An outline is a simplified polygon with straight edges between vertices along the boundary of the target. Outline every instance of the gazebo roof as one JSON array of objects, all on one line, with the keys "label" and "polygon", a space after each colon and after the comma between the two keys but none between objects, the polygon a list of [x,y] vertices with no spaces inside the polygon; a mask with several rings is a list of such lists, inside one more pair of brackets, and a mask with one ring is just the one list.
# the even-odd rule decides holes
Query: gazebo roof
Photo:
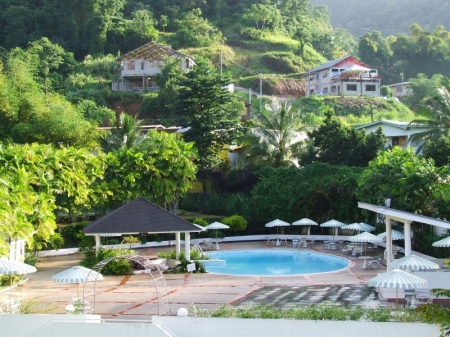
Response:
[{"label": "gazebo roof", "polygon": [[202,229],[153,203],[148,201],[143,198],[137,198],[88,225],[84,229],[85,235],[104,235],[106,236],[128,234],[149,233],[165,233],[188,232],[200,232]]}]

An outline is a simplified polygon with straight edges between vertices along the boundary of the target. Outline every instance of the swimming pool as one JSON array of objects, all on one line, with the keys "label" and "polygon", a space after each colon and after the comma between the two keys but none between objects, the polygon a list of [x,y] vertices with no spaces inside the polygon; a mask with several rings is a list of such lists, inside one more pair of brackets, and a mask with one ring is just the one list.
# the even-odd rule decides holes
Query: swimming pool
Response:
[{"label": "swimming pool", "polygon": [[202,261],[207,271],[213,273],[236,275],[244,275],[267,276],[288,275],[311,274],[330,272],[339,270],[345,268],[350,264],[349,260],[339,257],[323,254],[304,251],[292,250],[235,250],[231,251],[224,251],[210,252],[206,253],[211,259]]}]

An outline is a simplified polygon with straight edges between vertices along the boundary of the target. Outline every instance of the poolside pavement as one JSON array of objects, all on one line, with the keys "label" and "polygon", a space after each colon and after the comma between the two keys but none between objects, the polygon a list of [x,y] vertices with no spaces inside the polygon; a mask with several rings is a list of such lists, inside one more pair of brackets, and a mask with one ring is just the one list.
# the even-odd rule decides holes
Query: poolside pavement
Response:
[{"label": "poolside pavement", "polygon": [[[392,305],[392,303],[378,300],[376,291],[365,286],[368,280],[385,271],[385,265],[380,269],[371,270],[362,268],[363,261],[346,255],[339,251],[323,251],[321,243],[317,242],[315,246],[307,249],[314,251],[328,253],[349,258],[351,262],[348,268],[332,273],[289,276],[237,276],[213,274],[165,274],[168,295],[158,305],[156,289],[149,274],[142,274],[122,276],[104,276],[104,280],[95,283],[95,313],[107,318],[147,320],[167,309],[170,314],[175,314],[180,307],[189,308],[193,306],[200,310],[207,310],[230,304],[243,305],[265,303],[284,308],[321,303],[344,305],[361,305],[367,307],[375,307],[381,305]],[[77,289],[77,284],[59,284],[51,281],[51,276],[78,263],[82,258],[81,253],[65,256],[42,257],[37,265],[38,272],[26,276],[30,279],[24,285],[12,290],[14,292],[21,292],[31,311],[42,313],[65,313],[65,306],[70,303],[73,295],[82,291],[83,284]],[[254,242],[241,242],[221,244],[220,250],[239,249],[294,249],[288,245],[279,247],[269,246],[263,240]],[[158,251],[168,250],[170,247],[155,247],[135,250],[141,255],[156,255]],[[86,294],[93,291],[94,283],[87,283]],[[93,306],[93,297],[89,297]]]}]

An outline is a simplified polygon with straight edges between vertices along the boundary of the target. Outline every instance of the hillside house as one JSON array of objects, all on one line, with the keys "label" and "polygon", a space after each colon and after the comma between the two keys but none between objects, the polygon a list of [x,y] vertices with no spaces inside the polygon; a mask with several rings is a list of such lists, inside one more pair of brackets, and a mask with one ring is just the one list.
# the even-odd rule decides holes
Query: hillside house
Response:
[{"label": "hillside house", "polygon": [[413,126],[408,130],[409,122],[403,122],[387,120],[383,120],[361,125],[354,128],[358,130],[364,129],[367,133],[376,132],[378,128],[381,128],[383,132],[387,139],[386,140],[385,147],[394,146],[399,146],[404,149],[409,146],[414,148],[417,152],[418,147],[423,144],[423,141],[412,141],[411,138],[415,134],[427,131],[431,129],[430,127],[417,125]]},{"label": "hillside house", "polygon": [[305,83],[307,94],[326,95],[364,96],[375,97],[380,97],[380,87],[381,79],[377,69],[373,69],[351,56],[347,56],[342,58],[327,62],[311,70],[306,74]]},{"label": "hillside house", "polygon": [[112,83],[112,91],[136,91],[140,92],[153,90],[157,89],[155,80],[155,76],[160,73],[164,66],[166,57],[181,59],[181,68],[187,70],[193,67],[195,63],[193,58],[180,53],[168,46],[165,46],[153,41],[127,53],[118,59],[121,65],[121,70],[120,79]]},{"label": "hillside house", "polygon": [[398,98],[409,94],[411,93],[410,82],[400,82],[402,83],[398,83],[387,85],[387,86],[393,90],[394,97]]}]

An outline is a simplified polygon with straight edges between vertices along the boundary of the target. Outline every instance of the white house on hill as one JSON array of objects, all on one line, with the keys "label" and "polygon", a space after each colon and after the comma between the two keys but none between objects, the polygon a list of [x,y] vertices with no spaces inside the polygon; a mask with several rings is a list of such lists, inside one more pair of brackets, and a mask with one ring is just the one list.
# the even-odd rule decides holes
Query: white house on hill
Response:
[{"label": "white house on hill", "polygon": [[134,50],[127,53],[118,59],[121,65],[121,74],[120,79],[112,83],[112,91],[147,91],[157,89],[155,80],[155,76],[161,72],[165,65],[165,59],[169,57],[172,58],[177,58],[181,60],[181,68],[187,70],[193,67],[195,63],[193,58],[178,52],[170,47],[152,41]]},{"label": "white house on hill", "polygon": [[380,97],[380,88],[381,78],[378,73],[377,69],[371,68],[358,60],[351,56],[347,56],[342,58],[327,62],[311,70],[306,74],[305,85],[306,89],[308,95],[315,94],[355,96],[359,96]]},{"label": "white house on hill", "polygon": [[367,133],[376,132],[380,126],[384,134],[387,137],[385,145],[386,147],[393,146],[399,146],[403,148],[410,146],[417,150],[419,146],[424,142],[418,141],[412,142],[411,137],[415,134],[430,130],[432,129],[430,127],[417,125],[413,126],[409,129],[409,122],[403,122],[386,120],[382,120],[362,125],[355,127],[356,130],[366,130]]}]

